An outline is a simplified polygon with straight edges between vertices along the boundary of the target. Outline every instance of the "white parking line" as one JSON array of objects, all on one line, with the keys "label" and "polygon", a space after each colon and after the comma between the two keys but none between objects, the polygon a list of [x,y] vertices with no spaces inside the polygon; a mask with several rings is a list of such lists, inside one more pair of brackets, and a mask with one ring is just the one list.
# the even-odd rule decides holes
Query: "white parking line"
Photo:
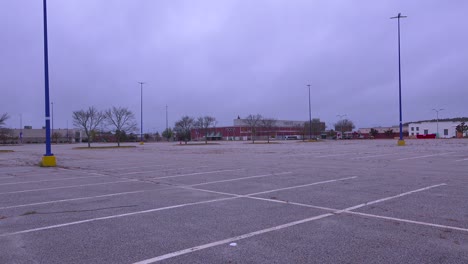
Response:
[{"label": "white parking line", "polygon": [[456,153],[454,152],[449,152],[447,153],[436,154],[428,155],[421,156],[411,157],[407,158],[397,159],[397,161],[408,160],[417,159],[429,157],[439,156],[451,154]]},{"label": "white parking line", "polygon": [[414,224],[432,227],[440,228],[445,229],[449,229],[459,231],[468,232],[468,229],[466,228],[457,227],[444,225],[430,223],[405,219],[376,215],[358,212],[351,211],[347,211],[344,213],[348,213],[350,214],[363,216],[394,221]]},{"label": "white parking line", "polygon": [[361,159],[366,159],[379,157],[393,155],[398,155],[398,153],[390,153],[388,154],[381,154],[375,155],[361,156],[354,158],[352,158],[352,160]]},{"label": "white parking line", "polygon": [[348,153],[343,153],[341,154],[333,154],[329,155],[315,156],[315,158],[319,158],[330,157],[335,157],[339,156],[352,155],[354,156],[354,154]]},{"label": "white parking line", "polygon": [[221,198],[212,200],[183,204],[158,208],[153,209],[122,214],[96,218],[89,219],[78,221],[61,224],[48,226],[44,227],[31,229],[15,232],[10,233],[0,234],[0,237],[10,236],[13,235],[29,233],[39,231],[57,228],[74,225],[91,222],[110,219],[118,218],[122,217],[135,215],[148,213],[165,210],[184,207],[194,205],[210,203],[221,201],[228,200],[236,199],[236,197],[230,197],[226,198]]},{"label": "white parking line", "polygon": [[281,173],[268,174],[260,175],[250,176],[238,178],[231,179],[225,180],[214,181],[202,183],[189,185],[190,187],[197,186],[206,185],[210,184],[227,182],[243,180],[248,179],[256,178],[273,176],[277,176],[289,174],[292,174],[292,172],[283,172]]},{"label": "white parking line", "polygon": [[430,186],[407,192],[403,193],[393,196],[388,197],[370,202],[365,203],[361,204],[351,207],[341,210],[343,211],[350,211],[355,210],[362,207],[373,204],[378,203],[389,200],[397,198],[411,194],[418,192],[419,192],[446,185],[446,183],[441,183],[443,184],[439,184]]},{"label": "white parking line", "polygon": [[309,184],[293,186],[289,187],[281,188],[273,190],[259,192],[246,195],[247,196],[251,196],[268,193],[286,190],[293,189],[301,188],[320,184],[329,183],[353,179],[357,178],[357,176],[352,176],[354,177],[349,177],[331,180],[322,181]]},{"label": "white parking line", "polygon": [[[137,191],[125,192],[117,193],[113,193],[104,195],[83,197],[66,199],[56,200],[41,202],[27,204],[17,205],[13,205],[4,207],[0,207],[0,209],[9,209],[19,207],[23,207],[39,205],[57,203],[72,201],[80,200],[93,199],[98,198],[115,196],[131,194],[138,193],[147,192],[151,192],[155,190],[139,190]],[[283,172],[281,173],[258,175],[245,177],[226,180],[218,181],[214,181],[197,184],[182,186],[173,186],[166,188],[161,188],[156,190],[159,191],[170,189],[174,189],[182,187],[184,188],[188,187],[204,185],[207,185],[215,183],[225,182],[232,181],[236,181],[254,178],[260,177],[277,176],[293,173],[291,172]]]},{"label": "white parking line", "polygon": [[15,178],[12,176],[8,176],[4,177],[0,177],[0,179],[6,179]]},{"label": "white parking line", "polygon": [[[139,214],[149,213],[159,211],[194,205],[209,203],[220,201],[230,200],[235,199],[246,197],[245,195],[226,194],[232,197],[224,198],[219,198],[211,200],[204,201],[184,204],[152,209],[148,210],[140,211],[135,212],[109,216],[89,219],[50,226],[25,230],[16,232],[1,234],[0,237],[33,232],[62,227],[79,224],[96,221],[117,218]],[[334,182],[332,181],[322,181],[324,182],[311,183],[313,184],[317,184],[329,182]],[[174,187],[177,188],[181,188],[192,189],[187,187]],[[297,188],[305,186],[301,185]],[[191,190],[199,190],[194,188]],[[212,191],[216,194],[217,192]],[[205,189],[201,191],[206,191]]]},{"label": "white parking line", "polygon": [[[157,170],[158,172],[165,171],[163,172],[175,170],[190,169],[196,169],[208,167],[209,166],[201,166],[199,167],[185,167],[177,168],[165,169],[161,169]],[[129,172],[127,173],[118,174],[118,176],[133,175],[147,173],[155,172],[155,170],[150,170],[148,171]]]},{"label": "white parking line", "polygon": [[197,175],[209,174],[225,172],[239,171],[244,169],[231,169],[229,170],[219,170],[215,171],[201,172],[185,174],[181,174],[169,176],[165,176],[161,177],[151,178],[152,179],[159,179],[172,178],[181,177]]},{"label": "white parking line", "polygon": [[468,161],[468,158],[464,158],[466,159],[455,160],[456,162],[463,161]]},{"label": "white parking line", "polygon": [[108,177],[110,176],[99,175],[98,176],[94,176],[78,177],[74,177],[57,179],[45,180],[31,181],[17,182],[5,183],[1,183],[0,186],[7,185],[23,184],[32,183],[46,182],[53,181],[63,181],[67,180],[84,179],[102,177]]},{"label": "white parking line", "polygon": [[109,182],[99,183],[89,184],[77,185],[67,186],[48,188],[37,189],[23,190],[19,191],[7,192],[0,193],[0,195],[11,194],[21,193],[30,192],[40,191],[51,190],[61,189],[74,188],[80,187],[91,186],[102,185],[119,183],[130,182],[135,182],[140,180],[134,179],[132,180],[128,180]]},{"label": "white parking line", "polygon": [[[305,223],[311,222],[345,212],[350,210],[356,206],[354,206],[344,210],[339,210],[335,212],[331,213],[322,214],[317,216],[304,219],[268,228],[237,236],[214,242],[185,249],[166,254],[152,258],[133,263],[135,264],[148,264],[171,258],[201,250],[221,245],[248,238],[262,234],[271,232],[294,226]],[[373,204],[393,199],[409,194],[419,191],[428,190],[426,189],[434,188],[434,186],[431,186],[424,188],[394,196],[381,199],[365,203],[366,205]],[[436,186],[443,186],[445,184],[440,184]]]},{"label": "white parking line", "polygon": [[126,192],[107,194],[105,195],[93,196],[77,198],[66,199],[50,201],[33,203],[29,204],[16,205],[3,207],[0,207],[0,210],[4,209],[8,209],[20,207],[24,207],[31,206],[48,204],[64,202],[74,201],[90,199],[108,197],[123,195],[138,193],[145,192],[145,190],[141,190],[137,191]]}]

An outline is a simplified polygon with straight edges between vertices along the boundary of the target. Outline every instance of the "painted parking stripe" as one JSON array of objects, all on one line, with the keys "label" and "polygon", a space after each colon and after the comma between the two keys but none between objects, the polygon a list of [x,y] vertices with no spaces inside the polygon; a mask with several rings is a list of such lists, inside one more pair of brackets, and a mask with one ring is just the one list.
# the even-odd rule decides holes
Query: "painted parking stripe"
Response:
[{"label": "painted parking stripe", "polygon": [[466,159],[455,160],[456,162],[463,161],[468,161],[468,158],[464,158]]},{"label": "painted parking stripe", "polygon": [[121,183],[130,182],[135,182],[140,181],[137,179],[131,179],[133,180],[128,180],[109,182],[100,183],[88,184],[78,185],[66,186],[49,188],[35,189],[25,190],[9,192],[0,193],[0,195],[11,194],[22,193],[40,191],[53,190],[60,189],[75,188],[79,187],[92,186],[102,185],[111,184]]},{"label": "painted parking stripe", "polygon": [[[9,209],[13,208],[40,205],[65,202],[80,200],[94,199],[97,198],[117,196],[138,193],[151,192],[155,190],[139,190],[137,191],[125,192],[117,193],[105,194],[107,195],[92,196],[73,198],[56,200],[41,202],[27,204],[17,205],[13,205],[2,207],[0,209]],[[198,184],[186,185],[181,187],[190,187],[195,186],[206,185],[223,182],[244,180],[253,178],[273,176],[278,176],[293,173],[291,172],[283,172],[281,173],[268,174],[262,175],[258,175],[232,179],[219,181],[212,181]],[[180,186],[172,186],[170,187],[157,189],[157,191],[180,188]]]},{"label": "painted parking stripe", "polygon": [[45,180],[31,181],[16,182],[6,183],[1,183],[0,186],[7,185],[23,184],[32,183],[48,182],[53,181],[62,181],[69,180],[84,179],[102,177],[110,177],[108,176],[102,175],[99,175],[95,176],[77,177],[64,178],[58,179]]},{"label": "painted parking stripe", "polygon": [[7,209],[32,206],[49,204],[56,203],[74,201],[90,199],[101,198],[106,197],[110,197],[122,195],[132,194],[145,192],[145,190],[140,190],[138,191],[125,192],[117,193],[113,193],[104,195],[94,196],[76,198],[66,199],[56,200],[52,201],[40,202],[27,204],[8,206],[4,207],[0,207],[0,210]]},{"label": "painted parking stripe", "polygon": [[268,174],[260,175],[250,176],[238,178],[224,180],[214,181],[196,184],[193,184],[189,185],[190,187],[195,186],[199,186],[212,184],[219,183],[229,182],[242,180],[249,179],[265,177],[273,176],[277,176],[289,174],[292,174],[292,172],[284,172],[280,173]]},{"label": "painted parking stripe", "polygon": [[78,221],[61,224],[48,226],[44,227],[31,229],[15,232],[10,233],[0,234],[0,237],[22,234],[51,229],[69,226],[91,222],[117,218],[142,214],[160,211],[178,208],[194,205],[210,203],[229,200],[236,199],[236,197],[230,197],[226,198],[221,198],[217,199],[198,202],[182,204],[164,207],[147,210],[128,213],[103,217],[89,219]]},{"label": "painted parking stripe", "polygon": [[[128,213],[103,217],[89,219],[50,226],[25,230],[16,232],[1,234],[0,237],[28,233],[33,232],[62,227],[74,225],[96,221],[104,220],[129,216],[148,213],[165,210],[183,207],[194,205],[209,203],[221,201],[230,200],[246,197],[245,195],[225,194],[231,197],[223,198],[219,198],[211,200],[204,201],[184,204],[165,207],[133,212],[132,213]],[[172,187],[175,188],[183,188],[195,190],[199,190],[198,189],[186,187]],[[209,192],[210,191],[204,190],[199,191],[205,191]],[[216,193],[218,192],[212,191],[212,193]],[[304,187],[302,185],[297,187]],[[319,183],[325,183],[324,181]],[[314,184],[319,184],[318,182]]]},{"label": "painted parking stripe", "polygon": [[[306,223],[314,221],[328,217],[348,211],[355,206],[354,206],[344,210],[339,210],[335,212],[331,213],[327,213],[312,217],[276,226],[256,231],[214,242],[185,249],[166,254],[152,258],[133,263],[135,264],[149,264],[176,257],[194,252],[213,247],[225,244],[244,239],[263,234]],[[373,201],[366,203],[366,205],[373,204],[397,198],[409,194],[419,191],[427,190],[429,187],[413,191]],[[435,187],[429,186],[433,188]]]},{"label": "painted parking stripe", "polygon": [[[199,167],[183,167],[179,168],[163,169],[156,170],[159,172],[160,171],[164,171],[164,172],[168,171],[177,170],[190,169],[194,169],[205,168],[209,166],[201,166]],[[118,174],[118,176],[134,175],[138,174],[149,173],[155,172],[155,170],[151,170],[147,171],[143,171],[131,172]]]},{"label": "painted parking stripe", "polygon": [[232,169],[228,170],[218,170],[216,171],[200,172],[195,173],[181,174],[169,176],[167,176],[152,178],[153,179],[159,179],[172,178],[181,177],[197,175],[211,174],[215,173],[230,172],[244,170],[242,169]]},{"label": "painted parking stripe", "polygon": [[436,154],[420,156],[412,157],[407,158],[397,159],[397,161],[410,160],[415,159],[419,159],[428,157],[441,156],[456,153],[454,152],[450,152],[446,153]]}]

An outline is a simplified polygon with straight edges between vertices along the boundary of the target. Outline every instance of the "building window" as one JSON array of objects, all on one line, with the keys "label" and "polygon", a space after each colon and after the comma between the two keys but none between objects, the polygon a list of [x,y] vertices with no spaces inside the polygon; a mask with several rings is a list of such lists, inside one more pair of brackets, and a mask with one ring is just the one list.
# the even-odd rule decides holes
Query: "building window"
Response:
[{"label": "building window", "polygon": [[414,135],[414,132],[412,132],[411,135]]},{"label": "building window", "polygon": [[444,129],[444,135],[447,136],[448,136],[448,129]]},{"label": "building window", "polygon": [[425,129],[424,131],[424,135],[428,135],[428,129]]},{"label": "building window", "polygon": [[419,131],[419,127],[416,127],[416,131]]},{"label": "building window", "polygon": [[419,133],[416,133],[416,135],[419,135]]},{"label": "building window", "polygon": [[414,127],[411,127],[411,131],[414,131]]}]

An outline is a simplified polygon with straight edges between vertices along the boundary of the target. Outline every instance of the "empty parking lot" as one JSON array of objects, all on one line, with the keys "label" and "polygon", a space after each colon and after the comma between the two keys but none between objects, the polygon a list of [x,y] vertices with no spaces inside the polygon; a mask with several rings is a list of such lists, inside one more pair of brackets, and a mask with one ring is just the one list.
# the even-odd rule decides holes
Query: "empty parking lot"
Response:
[{"label": "empty parking lot", "polygon": [[446,140],[409,140],[406,147],[397,147],[394,140],[331,141],[308,143],[291,141],[274,144],[249,144],[245,142],[222,142],[216,145],[178,145],[174,143],[156,143],[125,149],[72,149],[78,145],[53,145],[59,168],[41,168],[37,165],[45,147],[38,145],[0,147],[15,151],[0,153],[0,263],[306,263],[468,263],[468,140]]}]

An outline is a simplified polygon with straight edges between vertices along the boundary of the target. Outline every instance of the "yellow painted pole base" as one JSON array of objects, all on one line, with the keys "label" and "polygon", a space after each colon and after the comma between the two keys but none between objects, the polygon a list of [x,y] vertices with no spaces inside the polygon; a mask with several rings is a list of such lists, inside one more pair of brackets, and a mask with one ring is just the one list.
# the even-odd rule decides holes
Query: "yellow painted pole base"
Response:
[{"label": "yellow painted pole base", "polygon": [[400,146],[405,146],[405,141],[403,140],[398,140],[397,145]]},{"label": "yellow painted pole base", "polygon": [[55,167],[56,165],[56,157],[52,155],[53,156],[43,156],[42,159],[41,166],[44,167]]},{"label": "yellow painted pole base", "polygon": [[144,142],[142,141],[138,144],[143,145],[144,145]]}]

